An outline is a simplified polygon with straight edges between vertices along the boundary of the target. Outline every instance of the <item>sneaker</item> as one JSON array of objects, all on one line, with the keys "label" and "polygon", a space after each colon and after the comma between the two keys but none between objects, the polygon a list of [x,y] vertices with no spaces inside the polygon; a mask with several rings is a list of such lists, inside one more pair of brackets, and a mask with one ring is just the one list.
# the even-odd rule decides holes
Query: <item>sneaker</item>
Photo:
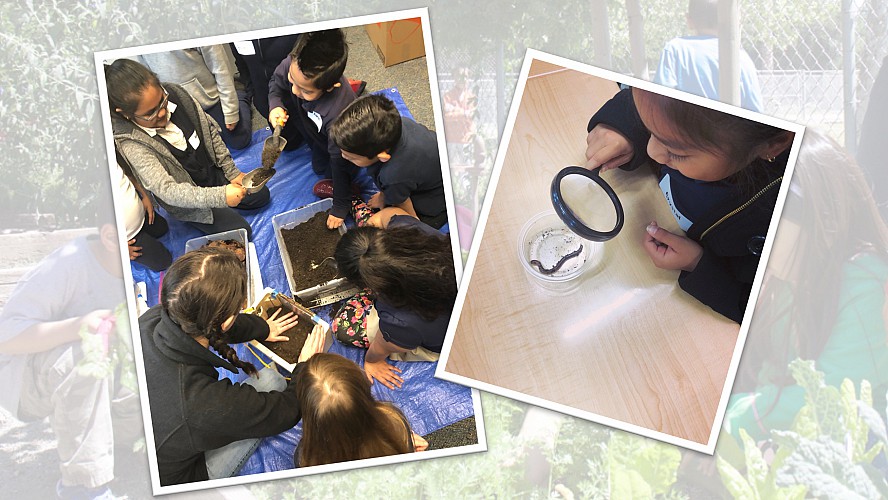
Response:
[{"label": "sneaker", "polygon": [[349,79],[349,83],[356,96],[360,96],[364,91],[367,85],[366,81]]},{"label": "sneaker", "polygon": [[65,500],[124,500],[128,498],[127,496],[118,496],[113,494],[107,485],[100,486],[96,488],[89,488],[77,485],[73,486],[67,486],[63,485],[60,479],[56,485],[56,490],[57,498]]},{"label": "sneaker", "polygon": [[332,179],[322,179],[315,184],[312,189],[313,194],[318,197],[322,199],[329,198],[333,198],[333,183]]}]

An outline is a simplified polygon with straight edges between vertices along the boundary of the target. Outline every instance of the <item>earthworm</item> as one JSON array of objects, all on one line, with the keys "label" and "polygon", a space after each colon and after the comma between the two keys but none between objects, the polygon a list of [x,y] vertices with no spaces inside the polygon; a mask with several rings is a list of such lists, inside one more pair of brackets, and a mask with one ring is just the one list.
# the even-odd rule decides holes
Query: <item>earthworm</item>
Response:
[{"label": "earthworm", "polygon": [[547,275],[552,274],[559,270],[566,261],[572,258],[580,255],[583,249],[583,245],[581,244],[578,249],[570,253],[565,255],[551,268],[545,268],[540,261],[535,259],[530,261],[530,265],[536,265],[538,268],[540,273]]}]

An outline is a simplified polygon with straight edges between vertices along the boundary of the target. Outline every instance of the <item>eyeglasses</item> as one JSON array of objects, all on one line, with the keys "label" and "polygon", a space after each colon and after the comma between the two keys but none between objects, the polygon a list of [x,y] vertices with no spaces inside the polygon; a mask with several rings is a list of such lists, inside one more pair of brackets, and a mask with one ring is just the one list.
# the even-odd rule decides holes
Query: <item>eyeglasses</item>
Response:
[{"label": "eyeglasses", "polygon": [[168,102],[169,93],[161,84],[161,88],[163,92],[163,96],[159,104],[151,114],[147,115],[141,115],[133,114],[134,117],[144,121],[152,121],[156,119],[161,110],[166,109]]}]

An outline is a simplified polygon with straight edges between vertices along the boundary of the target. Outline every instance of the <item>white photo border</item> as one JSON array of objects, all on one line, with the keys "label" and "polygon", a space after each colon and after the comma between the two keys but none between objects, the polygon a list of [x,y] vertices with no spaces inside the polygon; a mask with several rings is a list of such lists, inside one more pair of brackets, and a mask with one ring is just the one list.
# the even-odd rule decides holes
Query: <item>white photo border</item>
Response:
[{"label": "white photo border", "polygon": [[[447,154],[441,105],[428,12],[427,7],[369,15],[184,40],[145,45],[95,52],[94,56],[105,140],[108,161],[109,175],[116,168],[114,150],[107,91],[103,68],[105,61],[136,55],[300,33],[337,28],[345,28],[413,18],[421,18],[423,38],[438,147],[450,232],[450,239],[457,283],[461,282],[463,268],[449,165]],[[161,495],[237,485],[368,467],[403,463],[487,451],[487,444],[479,392],[475,389],[471,390],[478,443],[466,446],[353,461],[333,464],[167,486],[160,485],[155,446],[146,382],[145,370],[138,323],[138,315],[135,298],[130,291],[134,286],[127,245],[123,238],[119,238],[119,246],[127,294],[127,301],[146,442],[153,495]],[[119,235],[126,233],[121,212],[115,209],[115,218]],[[116,187],[112,187],[112,198],[116,208],[121,202],[121,196]]]},{"label": "white photo border", "polygon": [[[468,256],[462,284],[459,290],[435,377],[608,426],[710,455],[714,453],[720,429],[754,311],[755,301],[758,296],[790,185],[805,127],[801,125],[667,87],[629,76],[532,49],[527,49],[524,59],[492,173]],[[561,67],[662,95],[790,131],[795,133],[785,172],[770,223],[765,243],[725,381],[707,442],[700,443],[568,406],[446,371],[446,366],[468,290],[506,156],[510,144],[515,123],[523,98],[531,65],[534,61],[547,62]]]}]

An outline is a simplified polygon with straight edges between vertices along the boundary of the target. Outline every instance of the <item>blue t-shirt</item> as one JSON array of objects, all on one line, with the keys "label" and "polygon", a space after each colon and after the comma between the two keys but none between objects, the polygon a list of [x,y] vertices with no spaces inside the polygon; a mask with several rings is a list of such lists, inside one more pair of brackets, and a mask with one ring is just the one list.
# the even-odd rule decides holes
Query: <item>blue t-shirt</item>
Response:
[{"label": "blue t-shirt", "polygon": [[[653,82],[712,99],[718,100],[719,76],[719,50],[717,37],[708,35],[701,35],[675,38],[667,43],[662,52],[660,62]],[[759,112],[762,110],[761,93],[754,64],[745,51],[740,50],[740,79],[741,107]]]}]

